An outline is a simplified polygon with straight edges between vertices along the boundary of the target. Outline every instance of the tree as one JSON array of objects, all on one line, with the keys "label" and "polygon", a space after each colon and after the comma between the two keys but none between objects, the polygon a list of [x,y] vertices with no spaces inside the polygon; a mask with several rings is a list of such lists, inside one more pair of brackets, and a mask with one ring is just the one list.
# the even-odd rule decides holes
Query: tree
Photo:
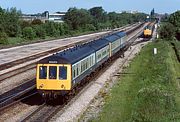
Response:
[{"label": "tree", "polygon": [[89,12],[88,11],[84,9],[70,8],[66,14],[65,13],[64,21],[74,30],[84,26],[87,24],[91,24],[90,23],[92,19]]},{"label": "tree", "polygon": [[175,26],[176,27],[180,28],[180,10],[178,11],[174,12],[176,13],[171,14],[169,18],[169,22]]},{"label": "tree", "polygon": [[178,11],[174,12],[176,13],[171,14],[169,18],[169,22],[174,25],[175,29],[175,35],[178,40],[180,40],[180,10]]},{"label": "tree", "polygon": [[20,27],[19,18],[21,14],[21,11],[17,11],[16,8],[9,8],[11,9],[7,9],[4,15],[4,26],[3,24],[4,31],[9,35],[7,36],[14,37],[15,37],[19,35],[21,31],[20,29],[21,29]]},{"label": "tree", "polygon": [[175,28],[171,23],[167,23],[165,24],[162,26],[161,26],[160,30],[159,34],[160,32],[160,37],[163,39],[171,39],[169,40],[173,39],[173,38],[175,35]]},{"label": "tree", "polygon": [[104,9],[101,7],[94,7],[90,9],[89,10],[91,15],[99,22],[101,22],[104,17],[105,13]]},{"label": "tree", "polygon": [[35,30],[36,36],[36,37],[43,38],[41,39],[45,39],[46,35],[46,32],[44,27],[40,25],[37,25],[33,27],[34,32]]},{"label": "tree", "polygon": [[150,14],[151,18],[154,18],[155,12],[154,8],[153,8]]},{"label": "tree", "polygon": [[57,36],[57,33],[60,31],[56,29],[56,28],[58,24],[58,23],[51,22],[47,22],[47,24],[46,22],[44,26],[46,33],[46,35],[49,36],[54,37],[52,36]]}]

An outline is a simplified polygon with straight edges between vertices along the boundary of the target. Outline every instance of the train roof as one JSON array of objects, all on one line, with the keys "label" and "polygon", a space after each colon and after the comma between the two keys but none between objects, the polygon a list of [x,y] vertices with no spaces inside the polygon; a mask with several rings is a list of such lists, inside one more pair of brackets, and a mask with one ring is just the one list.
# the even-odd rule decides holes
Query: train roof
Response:
[{"label": "train roof", "polygon": [[88,56],[98,50],[108,45],[109,42],[112,42],[124,36],[125,34],[124,32],[121,32],[111,35],[105,37],[91,42],[86,44],[80,45],[70,49],[54,54],[39,61],[39,63],[45,64],[46,63],[50,63],[55,64],[53,63],[60,64],[73,64]]},{"label": "train roof", "polygon": [[120,38],[125,36],[126,34],[126,33],[122,31],[120,32],[115,33],[115,35],[119,36]]},{"label": "train roof", "polygon": [[103,38],[109,41],[110,42],[112,42],[120,38],[120,37],[114,34],[113,35],[109,35]]},{"label": "train roof", "polygon": [[84,44],[86,45],[77,46],[71,49],[69,49],[65,51],[60,52],[56,54],[54,54],[46,58],[39,61],[39,63],[50,63],[65,64],[73,64],[87,56],[93,53],[94,51],[95,50],[91,47],[90,46],[89,44]]},{"label": "train roof", "polygon": [[109,43],[107,40],[103,39],[99,39],[90,43],[90,46],[96,51],[108,45]]}]

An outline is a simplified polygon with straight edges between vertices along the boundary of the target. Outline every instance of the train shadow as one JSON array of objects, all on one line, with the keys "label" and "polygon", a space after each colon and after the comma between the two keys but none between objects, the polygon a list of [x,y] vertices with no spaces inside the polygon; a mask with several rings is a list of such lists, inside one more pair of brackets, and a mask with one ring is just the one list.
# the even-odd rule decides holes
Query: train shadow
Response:
[{"label": "train shadow", "polygon": [[38,106],[43,104],[46,103],[47,105],[54,106],[63,105],[65,101],[64,101],[62,97],[59,96],[55,99],[49,99],[48,101],[43,98],[40,94],[36,93],[37,91],[35,89],[27,93],[22,96],[23,97],[29,96],[31,94],[35,94],[31,96],[26,98],[26,99],[20,101],[24,104],[26,104],[31,106],[38,105]]},{"label": "train shadow", "polygon": [[[37,93],[36,95],[36,90],[35,89],[27,93],[20,97],[24,98],[26,99],[21,100],[22,103],[33,106],[34,105],[42,105],[44,102],[43,98],[41,97],[42,96]],[[32,95],[30,94],[35,94],[31,96],[28,95]],[[28,98],[27,95],[28,96],[29,96]],[[26,96],[27,98],[25,98]]]}]

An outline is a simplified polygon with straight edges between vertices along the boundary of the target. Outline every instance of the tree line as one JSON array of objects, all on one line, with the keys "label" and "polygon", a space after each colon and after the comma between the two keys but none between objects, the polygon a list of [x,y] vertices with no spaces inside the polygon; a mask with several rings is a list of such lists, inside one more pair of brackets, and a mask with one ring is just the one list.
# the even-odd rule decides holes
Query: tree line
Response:
[{"label": "tree line", "polygon": [[133,23],[141,21],[144,21],[146,17],[146,14],[142,13],[138,13],[134,14],[128,13],[122,12],[124,13],[109,12],[109,13],[105,11],[102,7],[94,7],[88,10],[86,9],[79,9],[75,7],[71,8],[69,8],[63,19],[65,21],[62,23],[56,23],[48,21],[44,23],[40,20],[36,19],[30,22],[31,21],[23,21],[21,18],[22,14],[23,13],[15,8],[7,9],[2,9],[0,6],[0,44],[8,44],[8,38],[11,37],[15,37],[22,38],[26,40],[43,39],[45,39],[49,37],[57,37],[66,36],[83,33],[83,32],[98,31],[104,29],[110,29],[120,27],[124,25]]},{"label": "tree line", "polygon": [[159,32],[161,37],[161,38],[166,39],[173,40],[171,39],[176,39],[180,41],[180,10],[177,11],[169,15],[165,14],[165,15],[162,19],[163,24],[162,25],[160,28]]}]

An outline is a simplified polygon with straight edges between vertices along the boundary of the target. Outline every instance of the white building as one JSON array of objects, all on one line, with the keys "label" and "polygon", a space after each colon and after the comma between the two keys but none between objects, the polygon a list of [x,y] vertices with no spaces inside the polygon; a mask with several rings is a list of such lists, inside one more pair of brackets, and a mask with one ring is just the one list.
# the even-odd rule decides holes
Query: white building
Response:
[{"label": "white building", "polygon": [[59,12],[55,12],[57,13],[49,14],[48,19],[49,21],[58,22],[63,22],[63,18],[65,15],[65,13],[60,12],[62,13]]},{"label": "white building", "polygon": [[45,13],[39,14],[25,14],[21,16],[21,19],[25,21],[33,21],[35,19],[39,19],[43,22],[49,21],[58,22],[63,22],[63,17],[65,16],[65,12],[58,12],[50,14],[48,11],[43,12]]}]

